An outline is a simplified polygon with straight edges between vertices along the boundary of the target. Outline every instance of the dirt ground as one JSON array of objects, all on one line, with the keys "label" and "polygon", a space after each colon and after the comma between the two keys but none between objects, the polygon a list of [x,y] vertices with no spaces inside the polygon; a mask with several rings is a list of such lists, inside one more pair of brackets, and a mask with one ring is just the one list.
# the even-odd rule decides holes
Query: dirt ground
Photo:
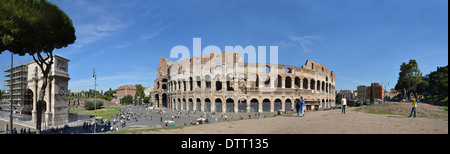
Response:
[{"label": "dirt ground", "polygon": [[[419,104],[417,111],[419,116],[416,118],[408,118],[411,108],[411,104],[407,103],[389,103],[389,105],[380,104],[372,108],[371,107],[358,109],[360,107],[350,108],[347,109],[346,114],[342,114],[340,110],[335,110],[311,112],[307,112],[304,117],[299,117],[292,115],[288,115],[259,119],[252,119],[232,121],[184,127],[178,129],[174,129],[143,132],[146,134],[448,134],[448,111],[444,111],[443,108],[426,104]],[[389,114],[374,114],[366,113],[370,110],[376,112],[379,110],[387,110]]]}]

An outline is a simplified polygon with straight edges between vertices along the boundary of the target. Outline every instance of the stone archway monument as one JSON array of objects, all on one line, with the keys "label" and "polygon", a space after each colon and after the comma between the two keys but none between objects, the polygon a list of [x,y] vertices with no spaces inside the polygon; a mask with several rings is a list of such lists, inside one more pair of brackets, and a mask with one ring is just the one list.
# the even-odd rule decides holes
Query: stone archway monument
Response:
[{"label": "stone archway monument", "polygon": [[[54,55],[54,63],[51,67],[48,80],[48,83],[44,99],[45,105],[42,105],[42,124],[47,126],[62,125],[69,123],[68,114],[68,81],[70,80],[68,70],[68,64],[69,60],[60,56]],[[33,93],[33,102],[32,117],[34,124],[36,121],[37,114],[38,112],[37,103],[43,80],[43,76],[41,71],[38,65],[34,62],[30,62],[28,65],[28,87]]]}]

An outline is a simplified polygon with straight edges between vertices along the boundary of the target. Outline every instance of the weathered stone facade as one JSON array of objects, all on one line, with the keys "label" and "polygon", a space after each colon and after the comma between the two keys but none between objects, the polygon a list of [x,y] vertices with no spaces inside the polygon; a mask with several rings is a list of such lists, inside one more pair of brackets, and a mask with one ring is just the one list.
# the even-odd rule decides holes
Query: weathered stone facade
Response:
[{"label": "weathered stone facade", "polygon": [[[43,124],[50,125],[61,125],[69,123],[68,116],[68,81],[70,80],[68,70],[68,64],[69,60],[60,56],[54,55],[54,63],[51,67],[48,79],[48,83],[44,99],[43,106]],[[43,75],[39,67],[35,62],[28,63],[28,88],[32,91],[33,95],[33,103],[32,118],[34,123],[36,119],[37,113],[36,102],[37,104],[39,94],[38,93],[41,89],[42,84],[43,80]]]},{"label": "weathered stone facade", "polygon": [[157,72],[157,77],[154,83],[154,91],[152,98],[155,106],[172,108],[170,109],[210,112],[267,112],[282,111],[294,109],[294,101],[302,96],[305,99],[307,110],[329,108],[335,105],[335,74],[326,67],[322,65],[309,60],[301,67],[297,67],[279,64],[257,63],[244,63],[242,58],[240,52],[221,52],[192,57],[175,62],[173,62],[164,58],[160,58],[159,66]]}]

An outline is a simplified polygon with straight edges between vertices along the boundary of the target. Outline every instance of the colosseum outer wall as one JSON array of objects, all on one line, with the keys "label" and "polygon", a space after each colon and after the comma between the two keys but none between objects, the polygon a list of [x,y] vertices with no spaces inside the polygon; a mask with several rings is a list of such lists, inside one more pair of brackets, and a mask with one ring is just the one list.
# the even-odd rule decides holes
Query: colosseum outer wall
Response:
[{"label": "colosseum outer wall", "polygon": [[175,62],[173,62],[164,58],[160,58],[157,78],[154,82],[153,105],[159,107],[167,107],[172,109],[183,110],[211,112],[268,112],[292,110],[296,99],[303,97],[305,101],[308,110],[321,109],[329,108],[335,105],[335,74],[326,67],[313,61],[307,60],[304,66],[298,67],[279,64],[257,63],[245,63],[241,56],[240,52],[219,52],[193,57]]}]

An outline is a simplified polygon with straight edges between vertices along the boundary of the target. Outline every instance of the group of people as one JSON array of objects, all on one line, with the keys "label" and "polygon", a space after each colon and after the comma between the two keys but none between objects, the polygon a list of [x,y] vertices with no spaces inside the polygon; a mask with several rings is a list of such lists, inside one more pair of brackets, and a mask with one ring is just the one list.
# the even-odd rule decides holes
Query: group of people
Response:
[{"label": "group of people", "polygon": [[[304,97],[300,97],[300,99],[295,101],[295,107],[297,112],[297,116],[299,117],[303,117],[305,115],[306,107],[305,102],[303,98]],[[342,105],[342,114],[345,114],[345,110],[347,105],[346,100],[344,95],[341,101]]]},{"label": "group of people", "polygon": [[[20,134],[31,134],[31,131],[29,127],[28,129],[28,133],[27,130],[25,128],[21,128],[20,130]],[[13,134],[18,134],[18,132],[14,126],[12,133]],[[9,132],[7,129],[6,132]],[[6,128],[8,128],[7,126]]]},{"label": "group of people", "polygon": [[303,98],[304,97],[300,97],[300,100],[296,100],[295,105],[296,110],[297,112],[297,116],[299,116],[303,117],[306,109],[304,108],[306,107],[305,102]]}]

